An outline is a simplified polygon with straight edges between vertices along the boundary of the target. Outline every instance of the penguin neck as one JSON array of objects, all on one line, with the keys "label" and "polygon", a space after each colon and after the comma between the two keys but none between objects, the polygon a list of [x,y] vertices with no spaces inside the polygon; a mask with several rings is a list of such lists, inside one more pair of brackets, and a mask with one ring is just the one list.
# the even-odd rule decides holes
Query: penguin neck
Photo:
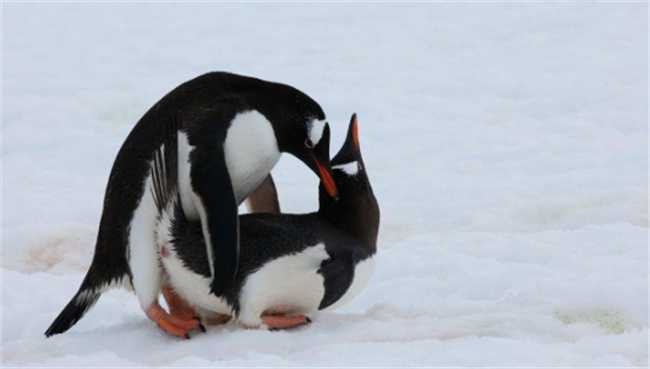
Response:
[{"label": "penguin neck", "polygon": [[[290,86],[271,82],[265,82],[253,90],[250,90],[245,93],[245,98],[252,108],[256,110],[263,115],[271,124],[273,128],[279,148],[281,152],[290,152],[292,147],[292,142],[298,132],[301,132],[301,128],[310,118],[325,119],[324,113],[319,105],[308,96],[296,89]],[[302,146],[303,140],[299,140]]]},{"label": "penguin neck", "polygon": [[346,196],[343,192],[338,200],[332,199],[321,187],[319,199],[320,204],[318,214],[324,219],[338,229],[358,240],[361,241],[369,255],[376,253],[376,246],[379,223],[379,210],[377,202],[372,191],[362,195],[354,196]]},{"label": "penguin neck", "polygon": [[255,106],[255,110],[265,117],[272,127],[279,151],[282,152],[287,152],[290,145],[287,139],[294,134],[291,127],[290,120],[286,118],[291,114],[281,110],[275,106],[267,104],[262,101],[262,102]]}]

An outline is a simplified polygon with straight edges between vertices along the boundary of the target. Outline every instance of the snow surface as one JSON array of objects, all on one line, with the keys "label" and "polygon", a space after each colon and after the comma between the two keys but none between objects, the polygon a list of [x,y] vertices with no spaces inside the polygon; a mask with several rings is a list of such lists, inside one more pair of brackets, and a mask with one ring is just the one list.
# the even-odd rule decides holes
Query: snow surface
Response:
[{"label": "snow surface", "polygon": [[[323,365],[516,366],[646,366],[648,362],[648,62],[647,4],[563,4],[277,5],[269,4],[175,5],[171,4],[3,5],[2,252],[2,364],[9,366],[261,366]],[[382,211],[377,271],[360,297],[336,312],[317,314],[309,327],[283,332],[251,331],[227,324],[183,342],[163,334],[140,312],[136,297],[125,291],[111,291],[68,333],[46,340],[42,334],[77,288],[91,257],[107,178],[115,154],[134,123],[160,97],[181,82],[210,70],[227,70],[288,83],[302,89],[322,104],[332,128],[332,151],[342,143],[350,113],[358,112],[364,158]],[[284,211],[305,212],[317,208],[317,178],[295,159],[284,156],[274,171]]]}]

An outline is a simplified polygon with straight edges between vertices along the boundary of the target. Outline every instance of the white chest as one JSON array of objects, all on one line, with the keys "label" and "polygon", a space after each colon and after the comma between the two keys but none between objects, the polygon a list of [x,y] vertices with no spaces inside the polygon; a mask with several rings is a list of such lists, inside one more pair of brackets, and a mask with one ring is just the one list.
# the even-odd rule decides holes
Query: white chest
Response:
[{"label": "white chest", "polygon": [[237,115],[233,120],[227,134],[224,147],[226,162],[236,198],[240,202],[259,186],[277,162],[280,156],[278,145],[272,125],[263,115],[256,111],[252,110]]}]

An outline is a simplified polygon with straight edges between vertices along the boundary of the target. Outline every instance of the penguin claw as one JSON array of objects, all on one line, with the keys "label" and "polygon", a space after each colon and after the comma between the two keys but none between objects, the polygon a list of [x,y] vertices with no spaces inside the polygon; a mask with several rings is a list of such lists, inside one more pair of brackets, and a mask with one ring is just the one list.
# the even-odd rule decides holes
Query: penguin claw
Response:
[{"label": "penguin claw", "polygon": [[205,325],[204,325],[202,320],[201,317],[197,316],[195,316],[192,318],[198,321],[198,327],[201,331],[201,332],[205,333],[206,331]]}]

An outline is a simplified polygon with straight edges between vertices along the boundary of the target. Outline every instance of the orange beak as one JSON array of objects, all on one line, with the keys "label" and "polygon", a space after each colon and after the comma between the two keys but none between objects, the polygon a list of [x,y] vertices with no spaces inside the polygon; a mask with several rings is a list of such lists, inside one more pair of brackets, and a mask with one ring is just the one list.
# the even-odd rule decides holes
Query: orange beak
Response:
[{"label": "orange beak", "polygon": [[359,148],[359,137],[358,130],[357,117],[355,112],[352,117],[350,125],[350,129],[354,146],[357,151]]},{"label": "orange beak", "polygon": [[327,193],[333,198],[337,198],[338,194],[336,185],[334,181],[330,172],[327,168],[320,163],[316,158],[314,160],[318,168],[320,178]]}]

